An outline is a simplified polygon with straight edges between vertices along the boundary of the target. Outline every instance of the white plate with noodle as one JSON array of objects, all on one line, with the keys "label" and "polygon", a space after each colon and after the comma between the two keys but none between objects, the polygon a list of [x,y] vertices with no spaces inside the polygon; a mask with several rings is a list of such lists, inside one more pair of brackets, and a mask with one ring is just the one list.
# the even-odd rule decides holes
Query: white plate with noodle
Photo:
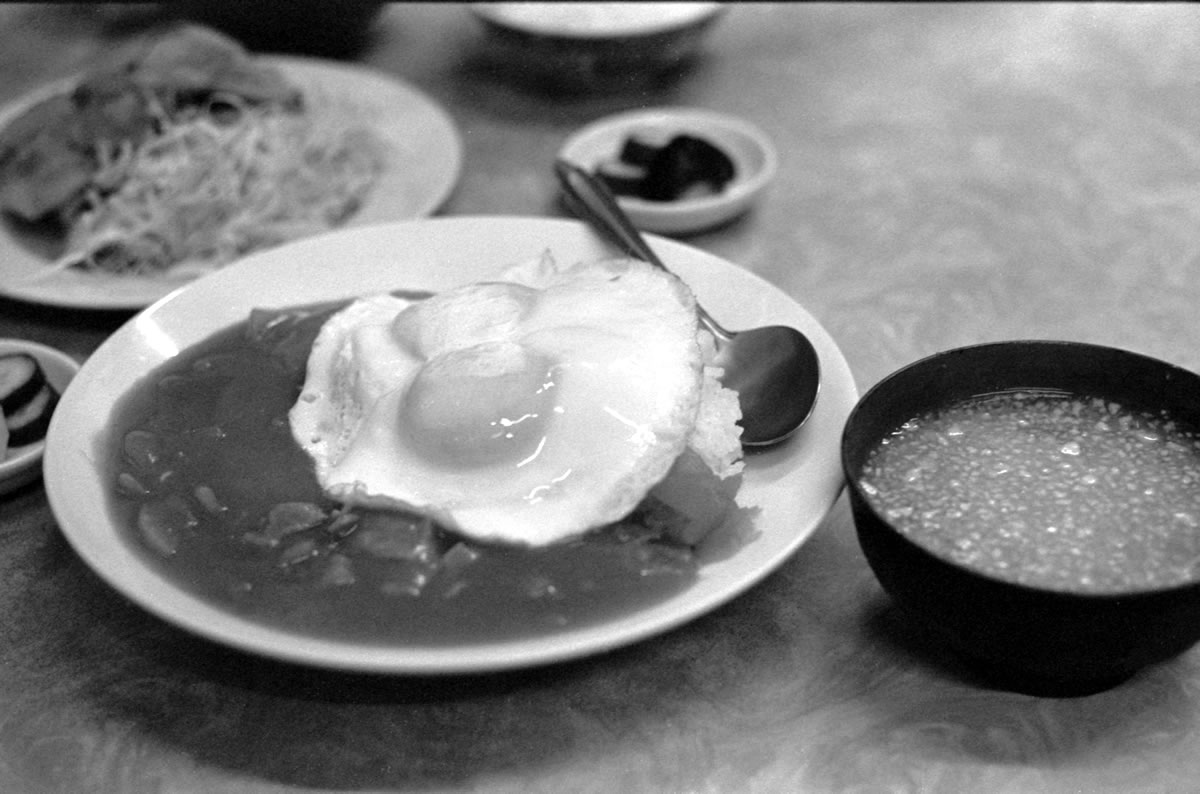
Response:
[{"label": "white plate with noodle", "polygon": [[[261,56],[261,61],[278,66],[304,96],[306,120],[315,128],[337,134],[342,127],[367,133],[380,162],[357,207],[334,226],[345,227],[425,217],[437,210],[453,191],[462,170],[462,144],[459,131],[445,110],[424,94],[404,82],[379,71],[325,60],[286,56]],[[25,223],[7,215],[0,219],[0,295],[37,304],[85,309],[134,310],[142,308],[222,264],[180,262],[165,270],[148,274],[103,272],[56,265],[66,252],[66,239],[61,230]],[[75,79],[54,82],[0,109],[0,129],[41,99],[73,89]],[[289,230],[277,221],[263,224],[269,231],[253,250],[259,250],[330,229],[300,224]]]}]

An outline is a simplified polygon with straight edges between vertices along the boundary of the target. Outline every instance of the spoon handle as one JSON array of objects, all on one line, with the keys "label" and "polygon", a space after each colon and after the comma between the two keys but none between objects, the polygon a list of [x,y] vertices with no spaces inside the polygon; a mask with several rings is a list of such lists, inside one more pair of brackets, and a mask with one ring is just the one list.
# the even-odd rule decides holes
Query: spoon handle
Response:
[{"label": "spoon handle", "polygon": [[[622,210],[607,185],[583,168],[560,158],[555,161],[555,170],[572,210],[582,218],[591,222],[594,228],[604,233],[614,245],[628,255],[647,262],[665,271],[671,272],[650,247],[641,234]],[[701,306],[697,305],[698,315],[704,326],[721,340],[732,339],[732,334],[720,326]]]},{"label": "spoon handle", "polygon": [[645,261],[662,269],[667,269],[618,205],[612,193],[604,183],[584,169],[563,159],[556,159],[555,170],[574,211],[583,218],[594,221],[594,226],[608,236],[611,242],[628,255]]}]

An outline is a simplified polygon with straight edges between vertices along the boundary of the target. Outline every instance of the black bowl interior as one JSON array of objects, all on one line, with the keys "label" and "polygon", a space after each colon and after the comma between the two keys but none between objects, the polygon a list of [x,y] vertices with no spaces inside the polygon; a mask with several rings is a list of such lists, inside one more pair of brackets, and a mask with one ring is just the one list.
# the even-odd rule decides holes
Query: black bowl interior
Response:
[{"label": "black bowl interior", "polygon": [[1117,401],[1131,409],[1166,411],[1183,423],[1200,427],[1200,375],[1130,351],[1079,343],[1031,340],[984,344],[951,350],[922,359],[890,375],[867,392],[849,416],[842,441],[842,459],[860,545],[879,581],[905,612],[923,622],[1001,687],[1049,695],[1082,694],[1110,687],[1145,666],[1180,653],[1200,638],[1200,583],[1153,592],[1115,595],[1078,594],[1041,590],[999,580],[960,567],[928,551],[894,529],[869,504],[858,480],[867,458],[880,439],[917,414],[975,396],[1017,389],[1059,390]]}]

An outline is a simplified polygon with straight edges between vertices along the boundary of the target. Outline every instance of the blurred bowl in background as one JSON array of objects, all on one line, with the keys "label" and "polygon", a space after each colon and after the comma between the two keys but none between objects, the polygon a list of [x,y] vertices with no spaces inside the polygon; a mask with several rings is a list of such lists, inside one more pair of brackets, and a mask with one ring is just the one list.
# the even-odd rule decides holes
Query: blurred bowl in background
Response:
[{"label": "blurred bowl in background", "polygon": [[172,3],[159,4],[167,15],[216,28],[239,40],[247,49],[257,53],[287,53],[336,58],[351,58],[368,45],[372,27],[385,4],[379,0],[291,0],[279,3],[251,2],[228,2],[224,0],[178,0]]},{"label": "blurred bowl in background", "polygon": [[504,2],[471,4],[471,10],[486,30],[491,47],[493,65],[520,81],[552,89],[603,92],[637,88],[654,81],[670,77],[698,53],[703,38],[725,9],[725,4],[716,2],[657,3],[653,2]]},{"label": "blurred bowl in background", "polygon": [[[1056,697],[1089,694],[1117,685],[1145,667],[1178,655],[1200,640],[1200,568],[1196,468],[1200,466],[1200,375],[1152,358],[1119,349],[1073,342],[1010,341],[961,348],[936,354],[898,370],[867,391],[850,414],[843,433],[842,460],[859,543],[876,577],[895,603],[961,655],[995,687]],[[1024,413],[1021,401],[1002,423],[989,418],[954,420],[943,426],[931,418],[914,420],[979,397],[1016,391],[1042,393],[1038,414]],[[1188,432],[1172,451],[1174,433],[1141,433],[1146,416],[1168,417]],[[1056,457],[1053,465],[1027,463],[1012,451],[1036,446]],[[899,455],[903,439],[928,432],[921,454]],[[1049,527],[1035,518],[1065,514],[1067,521]],[[892,455],[873,456],[886,438]],[[1105,475],[1099,464],[1119,460]],[[1111,414],[1094,421],[1090,409]],[[974,437],[969,447],[952,436]],[[1179,494],[1192,508],[1179,510]],[[1072,395],[1101,401],[1077,403]]]},{"label": "blurred bowl in background", "polygon": [[569,136],[560,149],[558,156],[594,173],[602,163],[617,159],[626,141],[633,135],[664,140],[676,135],[687,135],[701,138],[722,150],[733,163],[733,178],[716,193],[663,201],[646,199],[632,195],[617,195],[618,203],[638,229],[664,234],[684,234],[698,232],[729,221],[747,211],[758,200],[778,171],[778,155],[769,137],[755,125],[736,117],[704,109],[665,107],[619,113],[595,121]]}]

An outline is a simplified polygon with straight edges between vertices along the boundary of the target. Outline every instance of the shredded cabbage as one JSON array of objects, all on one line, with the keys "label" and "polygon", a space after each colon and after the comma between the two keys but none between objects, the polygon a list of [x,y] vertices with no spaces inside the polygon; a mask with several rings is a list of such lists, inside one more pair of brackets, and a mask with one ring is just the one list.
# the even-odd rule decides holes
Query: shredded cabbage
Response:
[{"label": "shredded cabbage", "polygon": [[245,254],[339,226],[362,206],[382,167],[382,142],[365,127],[347,126],[344,119],[291,112],[282,108],[237,107],[237,119],[227,123],[201,110],[178,119],[161,118],[162,132],[135,146],[127,142],[97,153],[101,164],[79,214],[68,231],[67,252],[53,268],[75,267],[125,274],[154,275],[166,270],[183,275],[211,271]]}]

